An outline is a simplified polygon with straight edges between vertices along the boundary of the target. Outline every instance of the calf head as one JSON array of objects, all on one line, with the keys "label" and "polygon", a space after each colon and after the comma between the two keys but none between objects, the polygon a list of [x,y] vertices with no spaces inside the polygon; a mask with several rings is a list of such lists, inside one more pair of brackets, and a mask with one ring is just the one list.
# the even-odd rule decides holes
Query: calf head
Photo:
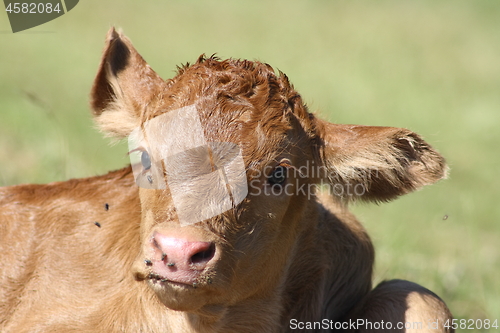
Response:
[{"label": "calf head", "polygon": [[167,307],[177,310],[194,311],[220,304],[232,305],[253,296],[270,297],[282,281],[290,264],[299,233],[315,227],[314,213],[318,204],[314,194],[318,185],[323,185],[342,202],[358,199],[388,200],[434,182],[446,175],[444,159],[416,134],[400,128],[338,125],[319,120],[308,110],[283,73],[277,75],[269,65],[251,61],[200,57],[195,64],[183,66],[174,78],[164,81],[146,63],[126,37],[110,29],[101,63],[92,91],[92,108],[97,123],[104,132],[119,138],[129,138],[131,156],[142,208],[141,235],[142,247],[132,271],[138,280],[145,280]]}]

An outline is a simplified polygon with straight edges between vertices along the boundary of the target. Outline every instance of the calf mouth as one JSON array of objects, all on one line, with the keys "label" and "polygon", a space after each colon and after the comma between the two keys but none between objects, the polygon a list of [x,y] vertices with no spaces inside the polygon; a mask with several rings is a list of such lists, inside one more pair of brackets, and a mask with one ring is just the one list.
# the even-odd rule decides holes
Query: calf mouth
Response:
[{"label": "calf mouth", "polygon": [[207,277],[203,278],[191,283],[188,283],[180,281],[171,280],[160,275],[155,273],[150,272],[146,278],[150,284],[157,286],[157,285],[164,286],[168,286],[180,288],[196,289],[202,287],[212,284],[212,277]]},{"label": "calf mouth", "polygon": [[147,279],[151,284],[156,285],[167,285],[167,284],[174,287],[187,288],[197,288],[197,283],[195,282],[191,284],[170,280],[159,275],[154,273],[150,273],[147,278]]}]

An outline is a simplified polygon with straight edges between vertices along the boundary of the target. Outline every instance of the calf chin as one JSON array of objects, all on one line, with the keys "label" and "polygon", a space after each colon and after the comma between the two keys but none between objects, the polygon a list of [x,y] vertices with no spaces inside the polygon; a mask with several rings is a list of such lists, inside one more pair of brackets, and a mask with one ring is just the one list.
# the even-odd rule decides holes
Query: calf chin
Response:
[{"label": "calf chin", "polygon": [[194,312],[209,304],[210,298],[211,300],[210,293],[204,288],[195,288],[190,286],[175,284],[175,283],[156,281],[151,278],[148,282],[149,287],[154,291],[161,303],[170,309],[177,311]]}]

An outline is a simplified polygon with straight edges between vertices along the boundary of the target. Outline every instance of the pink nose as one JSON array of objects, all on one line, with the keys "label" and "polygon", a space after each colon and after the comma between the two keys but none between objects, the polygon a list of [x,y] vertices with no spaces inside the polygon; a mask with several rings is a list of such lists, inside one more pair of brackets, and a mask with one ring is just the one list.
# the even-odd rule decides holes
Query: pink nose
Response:
[{"label": "pink nose", "polygon": [[179,238],[170,237],[156,232],[152,238],[152,247],[154,252],[153,271],[160,276],[171,281],[190,284],[195,282],[201,272],[213,258],[215,254],[215,244],[211,242],[191,241]]}]

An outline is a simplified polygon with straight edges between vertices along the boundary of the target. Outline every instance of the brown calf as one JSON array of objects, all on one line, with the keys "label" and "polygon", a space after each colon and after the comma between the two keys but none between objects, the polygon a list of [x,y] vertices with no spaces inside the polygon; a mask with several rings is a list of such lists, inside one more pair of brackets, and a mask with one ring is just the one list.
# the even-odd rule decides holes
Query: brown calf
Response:
[{"label": "brown calf", "polygon": [[[398,280],[384,282],[372,290],[373,245],[362,226],[347,209],[347,202],[357,200],[386,201],[442,179],[446,173],[445,160],[416,133],[398,128],[330,124],[311,115],[283,73],[277,76],[269,65],[252,61],[200,57],[194,65],[181,67],[177,76],[165,82],[148,66],[127,38],[113,30],[109,32],[102,60],[92,91],[92,108],[97,123],[104,132],[119,138],[129,137],[132,166],[103,176],[42,185],[21,185],[0,189],[0,331],[6,333],[41,332],[202,332],[385,331],[391,326],[395,332],[405,331],[404,323],[421,324],[405,330],[444,332],[443,323],[451,316],[445,304],[433,293],[414,283]],[[438,323],[439,329],[429,328],[429,323]],[[320,194],[319,185],[327,189]]]}]

